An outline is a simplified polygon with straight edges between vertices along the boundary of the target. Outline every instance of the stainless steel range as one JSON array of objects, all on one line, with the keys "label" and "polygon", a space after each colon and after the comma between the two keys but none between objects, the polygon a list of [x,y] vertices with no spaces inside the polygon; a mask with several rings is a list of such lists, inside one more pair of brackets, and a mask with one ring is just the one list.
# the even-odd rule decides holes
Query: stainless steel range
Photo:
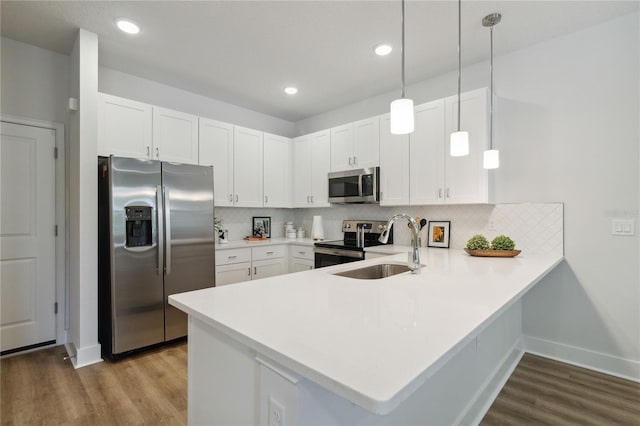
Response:
[{"label": "stainless steel range", "polygon": [[[387,225],[387,221],[367,220],[345,220],[342,224],[342,232],[345,234],[342,240],[316,242],[314,250],[315,256],[315,268],[319,268],[328,266],[357,261],[365,259],[365,247],[381,245],[378,239]],[[393,229],[390,229],[388,244],[393,244]]]}]

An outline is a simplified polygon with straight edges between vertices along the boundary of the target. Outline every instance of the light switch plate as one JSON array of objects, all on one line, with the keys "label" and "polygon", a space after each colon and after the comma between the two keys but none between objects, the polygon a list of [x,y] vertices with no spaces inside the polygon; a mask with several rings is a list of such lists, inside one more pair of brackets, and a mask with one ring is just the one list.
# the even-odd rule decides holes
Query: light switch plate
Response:
[{"label": "light switch plate", "polygon": [[635,220],[632,218],[613,218],[611,221],[611,234],[617,236],[631,236],[635,235]]}]

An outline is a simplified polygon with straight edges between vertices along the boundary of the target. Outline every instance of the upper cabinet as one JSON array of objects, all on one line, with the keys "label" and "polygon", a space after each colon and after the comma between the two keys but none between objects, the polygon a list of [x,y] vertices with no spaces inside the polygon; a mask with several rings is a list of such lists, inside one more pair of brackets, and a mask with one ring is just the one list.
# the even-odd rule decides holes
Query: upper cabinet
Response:
[{"label": "upper cabinet", "polygon": [[233,201],[235,206],[240,207],[263,207],[263,133],[252,129],[236,126],[234,126],[234,161],[233,159],[234,192]]},{"label": "upper cabinet", "polygon": [[234,125],[209,119],[199,118],[199,164],[214,167],[214,203],[216,207],[233,206],[234,195],[233,192],[233,181],[234,171],[233,167],[234,131]]},{"label": "upper cabinet", "polygon": [[378,117],[373,117],[368,119],[346,124],[342,126],[336,127],[331,129],[331,171],[339,171],[357,168],[363,168],[379,166],[380,126]]},{"label": "upper cabinet", "polygon": [[451,157],[448,153],[448,141],[450,133],[457,130],[457,96],[452,96],[445,99],[445,133],[447,142],[445,152],[445,187],[444,194],[446,203],[466,204],[471,203],[489,203],[493,201],[489,185],[489,171],[483,168],[483,152],[489,148],[489,140],[488,125],[489,121],[488,92],[486,88],[482,88],[461,94],[461,129],[469,132],[469,155],[462,157]]},{"label": "upper cabinet", "polygon": [[106,156],[113,155],[127,157],[168,161],[190,164],[198,164],[198,122],[196,116],[173,111],[110,95],[100,93],[98,105],[98,154]]},{"label": "upper cabinet", "polygon": [[264,207],[291,207],[291,139],[271,134],[264,133],[264,156],[263,167]]},{"label": "upper cabinet", "polygon": [[153,107],[153,158],[158,160],[189,164],[198,164],[198,117],[193,115],[157,107]]},{"label": "upper cabinet", "polygon": [[325,130],[294,139],[293,146],[293,207],[330,207],[328,200],[328,181],[327,176],[330,166],[330,130]]},{"label": "upper cabinet", "polygon": [[409,162],[410,158],[409,145],[409,135],[395,135],[390,133],[390,116],[387,114],[380,117],[380,205],[408,205],[410,201],[410,171]]},{"label": "upper cabinet", "polygon": [[148,159],[152,156],[152,125],[153,109],[151,105],[100,93],[98,104],[98,154],[105,156],[113,155],[117,156]]}]

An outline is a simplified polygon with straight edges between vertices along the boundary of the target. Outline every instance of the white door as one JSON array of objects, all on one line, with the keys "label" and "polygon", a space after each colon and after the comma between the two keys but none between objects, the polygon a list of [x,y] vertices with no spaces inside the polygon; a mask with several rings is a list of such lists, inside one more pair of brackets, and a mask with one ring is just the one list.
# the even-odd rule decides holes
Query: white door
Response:
[{"label": "white door", "polygon": [[0,144],[0,301],[0,346],[3,351],[56,340],[55,299],[55,164],[54,156],[55,136],[54,130],[2,122]]},{"label": "white door", "polygon": [[349,123],[344,125],[337,127],[331,129],[330,148],[330,163],[331,171],[342,171],[350,169],[354,167],[353,152],[353,123]]},{"label": "white door", "polygon": [[264,190],[264,207],[291,207],[291,189],[290,168],[291,160],[291,139],[266,133],[264,135],[264,164],[263,168],[264,180],[263,184]]},{"label": "white door", "polygon": [[408,205],[410,201],[410,186],[409,161],[410,157],[409,148],[409,134],[399,135],[391,134],[390,129],[390,118],[388,114],[380,118],[380,172],[381,196],[380,205]]},{"label": "white door", "polygon": [[305,136],[294,139],[292,148],[293,152],[293,162],[292,167],[293,171],[292,194],[292,203],[293,207],[311,207],[310,201],[312,180],[312,152],[311,150],[312,140],[310,136]]},{"label": "white door", "polygon": [[233,125],[208,119],[199,118],[199,165],[214,166],[214,203],[216,207],[229,206],[233,206]]},{"label": "white door", "polygon": [[420,105],[415,108],[415,131],[409,135],[410,143],[410,204],[415,205],[440,204],[444,202],[445,193],[443,164],[444,160],[444,128],[445,124],[444,113],[444,100],[439,100]]},{"label": "white door", "polygon": [[98,133],[97,142],[99,155],[107,156],[111,155],[147,159],[152,158],[152,122],[153,118],[151,105],[146,104],[106,94],[100,93],[98,99]]},{"label": "white door", "polygon": [[157,160],[174,162],[188,164],[198,164],[198,119],[196,116],[176,111],[154,107],[153,112],[153,158]]},{"label": "white door", "polygon": [[355,168],[362,168],[375,167],[379,165],[380,130],[379,117],[375,117],[355,122],[353,128],[353,143],[354,149],[353,164]]},{"label": "white door", "polygon": [[328,175],[330,168],[330,132],[325,130],[315,133],[311,135],[311,167],[312,171],[311,176],[311,202],[314,207],[329,207],[328,196]]},{"label": "white door", "polygon": [[234,195],[234,205],[237,207],[263,207],[263,133],[250,129],[237,126],[234,126]]}]

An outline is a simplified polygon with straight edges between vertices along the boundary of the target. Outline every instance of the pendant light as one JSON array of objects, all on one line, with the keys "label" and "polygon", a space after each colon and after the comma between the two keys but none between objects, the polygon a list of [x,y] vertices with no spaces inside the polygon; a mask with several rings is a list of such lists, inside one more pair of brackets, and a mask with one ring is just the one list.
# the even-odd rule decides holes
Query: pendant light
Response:
[{"label": "pendant light", "polygon": [[458,94],[457,103],[458,107],[457,122],[457,131],[451,133],[450,138],[450,155],[454,157],[465,156],[469,154],[469,137],[468,132],[460,130],[461,91],[461,0],[458,0]]},{"label": "pendant light", "polygon": [[482,25],[490,29],[490,96],[490,149],[484,151],[483,162],[483,167],[486,169],[495,169],[499,168],[499,151],[494,148],[494,127],[493,86],[493,27],[501,21],[501,13],[493,13],[484,17],[482,21]]},{"label": "pendant light", "polygon": [[405,0],[401,0],[401,27],[402,31],[401,40],[401,98],[392,101],[390,105],[390,130],[392,134],[407,134],[414,131],[414,106],[412,100],[405,98]]}]

